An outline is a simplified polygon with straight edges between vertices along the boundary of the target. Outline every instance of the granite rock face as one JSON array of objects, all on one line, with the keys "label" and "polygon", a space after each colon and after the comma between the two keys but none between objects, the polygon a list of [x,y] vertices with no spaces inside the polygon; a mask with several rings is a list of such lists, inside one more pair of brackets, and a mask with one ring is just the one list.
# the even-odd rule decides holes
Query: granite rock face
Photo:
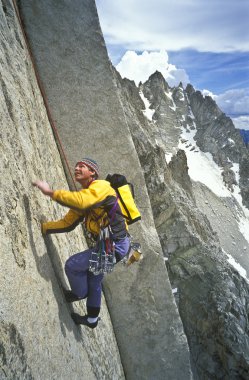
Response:
[{"label": "granite rock face", "polygon": [[[40,192],[32,187],[31,182],[38,178],[46,180],[54,187],[67,187],[66,180],[61,161],[44,105],[20,28],[11,1],[0,1],[0,28],[1,32],[0,51],[0,99],[1,141],[0,145],[1,159],[0,167],[1,189],[0,241],[1,245],[0,266],[1,270],[0,283],[0,378],[9,380],[18,379],[124,379],[124,374],[108,311],[103,299],[101,331],[93,332],[77,328],[71,319],[70,310],[64,299],[60,284],[67,286],[63,268],[65,260],[72,254],[87,247],[80,227],[67,235],[42,238],[40,228],[40,219],[59,219],[66,211],[42,196]],[[82,302],[75,309],[84,314],[86,305]]]},{"label": "granite rock face", "polygon": [[[23,0],[18,2],[30,44],[54,122],[57,128],[70,165],[85,156],[93,157],[100,163],[102,179],[109,172],[117,171],[125,174],[135,185],[139,207],[143,216],[142,222],[130,230],[142,245],[144,258],[141,263],[128,269],[120,265],[105,279],[104,290],[112,323],[107,312],[104,296],[101,312],[101,323],[96,330],[88,332],[86,328],[76,328],[70,317],[70,310],[64,302],[59,283],[65,283],[63,268],[65,260],[72,254],[87,247],[81,233],[81,228],[67,235],[56,235],[43,240],[40,233],[40,219],[44,217],[55,219],[60,217],[66,212],[30,186],[31,180],[37,178],[46,179],[54,189],[67,187],[62,165],[28,55],[11,2],[5,0],[1,5],[4,38],[1,42],[5,78],[2,86],[1,103],[3,107],[2,115],[5,127],[2,132],[3,152],[2,168],[4,212],[1,239],[6,257],[1,257],[1,293],[1,312],[4,323],[3,330],[4,342],[2,371],[6,379],[15,373],[15,377],[75,379],[83,378],[118,379],[157,378],[192,379],[188,345],[166,270],[159,239],[156,231],[145,181],[135,147],[127,125],[99,24],[95,4],[92,0],[71,2],[64,0],[59,3],[53,0],[33,1]],[[7,373],[8,362],[5,358],[9,352],[18,357],[15,365]],[[10,325],[15,327],[17,348],[8,337],[12,331]],[[79,306],[73,305],[74,310],[84,313],[85,308],[83,300]],[[19,358],[27,361],[21,365]]]}]

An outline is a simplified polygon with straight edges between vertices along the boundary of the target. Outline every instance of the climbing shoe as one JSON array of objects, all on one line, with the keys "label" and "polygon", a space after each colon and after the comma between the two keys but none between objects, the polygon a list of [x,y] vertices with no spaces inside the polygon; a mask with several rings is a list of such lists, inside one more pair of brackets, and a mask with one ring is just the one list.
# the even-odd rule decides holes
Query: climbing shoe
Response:
[{"label": "climbing shoe", "polygon": [[66,300],[66,302],[70,303],[81,300],[83,298],[80,298],[76,295],[70,290],[67,290],[63,288],[63,292]]},{"label": "climbing shoe", "polygon": [[88,319],[88,315],[80,316],[79,314],[75,313],[71,313],[71,316],[76,325],[84,325],[92,329],[96,327],[100,318],[95,322],[93,323],[89,323],[87,319]]}]

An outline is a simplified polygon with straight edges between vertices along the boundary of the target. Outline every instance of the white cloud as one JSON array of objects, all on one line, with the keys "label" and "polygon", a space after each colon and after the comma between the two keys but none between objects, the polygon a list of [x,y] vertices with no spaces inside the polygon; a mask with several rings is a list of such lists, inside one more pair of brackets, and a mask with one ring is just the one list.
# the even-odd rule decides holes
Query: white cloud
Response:
[{"label": "white cloud", "polygon": [[249,113],[249,89],[235,89],[233,90],[229,90],[222,94],[214,96],[214,99],[223,111],[228,114],[233,115],[239,115]]},{"label": "white cloud", "polygon": [[214,98],[215,95],[210,91],[206,89],[202,90],[202,92],[203,96],[209,96],[213,98]]},{"label": "white cloud", "polygon": [[[232,116],[234,121],[236,125],[241,125],[236,127],[239,128],[249,129],[244,126],[248,125],[249,115],[249,88],[245,88],[243,89],[236,89],[227,91],[222,94],[216,95],[208,90],[203,90],[202,92],[205,97],[207,95],[212,97],[216,102],[222,111],[228,115]],[[243,123],[244,127],[242,127]]]},{"label": "white cloud", "polygon": [[168,59],[168,55],[166,51],[161,50],[160,52],[149,52],[145,51],[141,54],[138,54],[134,51],[127,51],[124,55],[121,60],[116,67],[119,72],[121,76],[135,81],[137,86],[140,81],[144,83],[148,79],[150,75],[157,71],[161,72],[164,77],[170,86],[179,85],[180,80],[184,86],[189,83],[189,79],[187,74],[185,70],[176,68],[176,66],[169,64]]},{"label": "white cloud", "polygon": [[236,128],[238,129],[242,129],[249,130],[249,116],[241,116],[237,117],[232,117],[233,122]]},{"label": "white cloud", "polygon": [[149,50],[158,50],[163,49],[175,51],[186,48],[191,48],[201,51],[211,52],[248,51],[249,47],[248,25],[249,9],[248,1],[220,0],[180,0],[173,2],[170,0],[155,0],[152,2],[144,2],[144,0],[104,0],[106,1],[97,0],[97,6],[102,26],[107,44],[118,45],[122,45],[125,49],[138,51]]}]

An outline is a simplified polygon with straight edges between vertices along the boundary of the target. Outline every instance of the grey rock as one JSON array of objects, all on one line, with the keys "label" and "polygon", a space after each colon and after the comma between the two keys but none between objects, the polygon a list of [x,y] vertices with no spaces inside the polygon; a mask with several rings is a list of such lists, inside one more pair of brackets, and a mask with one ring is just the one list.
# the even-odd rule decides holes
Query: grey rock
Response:
[{"label": "grey rock", "polygon": [[[1,345],[0,358],[1,378],[12,379],[16,378],[29,379],[34,379],[27,363],[27,358],[25,354],[25,348],[21,337],[16,328],[13,324],[9,323],[1,322],[0,327]],[[13,358],[16,360],[11,360]]]},{"label": "grey rock", "polygon": [[182,150],[178,150],[177,154],[173,156],[169,164],[169,168],[170,168],[172,174],[172,178],[179,183],[184,190],[186,190],[186,194],[191,194],[192,190],[192,183],[190,178],[188,174],[188,167],[186,155],[184,151]]},{"label": "grey rock", "polygon": [[[87,247],[80,226],[76,231],[64,236],[55,236],[43,239],[40,229],[40,221],[45,218],[50,219],[60,219],[65,212],[62,208],[41,195],[39,191],[31,186],[31,182],[37,178],[46,179],[52,187],[68,188],[61,161],[44,105],[36,80],[27,49],[11,1],[0,1],[0,69],[1,73],[0,102],[1,137],[0,150],[1,157],[0,170],[1,185],[0,206],[0,237],[1,245],[0,266],[1,270],[0,283],[0,378],[9,380],[18,379],[98,379],[102,378],[124,379],[124,374],[115,337],[106,304],[103,299],[100,332],[93,333],[75,326],[70,315],[71,310],[67,305],[61,290],[61,284],[68,286],[63,269],[66,259],[74,253]],[[75,309],[82,313],[86,311],[83,301]]]},{"label": "grey rock", "polygon": [[173,98],[173,94],[170,88],[163,77],[161,73],[155,71],[144,84],[140,85],[140,89],[151,104],[151,108],[155,110],[153,117],[155,133],[155,139],[158,145],[162,144],[167,153],[172,151],[172,148],[176,146],[181,132],[181,125],[180,121],[176,112],[176,106],[175,102]]},{"label": "grey rock", "polygon": [[123,107],[119,95],[99,24],[95,3],[91,0],[74,2],[74,7],[68,6],[68,1],[61,1],[59,7],[57,2],[45,0],[40,1],[20,0],[21,10],[30,43],[54,120],[71,166],[83,156],[93,157],[100,163],[102,179],[109,172],[122,172],[135,185],[139,209],[142,213],[142,223],[130,229],[132,234],[140,241],[144,255],[140,265],[132,267],[130,271],[120,265],[105,281],[104,289],[124,368],[127,379],[142,378],[153,378],[162,379],[166,377],[178,379],[191,378],[191,373],[187,341],[171,289],[164,262],[159,239],[155,228],[149,199],[144,178],[136,150],[125,119]]}]

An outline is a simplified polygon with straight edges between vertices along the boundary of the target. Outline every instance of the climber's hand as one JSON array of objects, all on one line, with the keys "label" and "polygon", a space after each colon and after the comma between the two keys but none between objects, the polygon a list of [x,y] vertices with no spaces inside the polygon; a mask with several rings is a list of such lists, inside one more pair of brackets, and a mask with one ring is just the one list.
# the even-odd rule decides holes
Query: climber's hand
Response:
[{"label": "climber's hand", "polygon": [[33,182],[32,181],[32,185],[36,187],[45,195],[52,197],[53,193],[53,190],[52,190],[47,182],[39,180],[37,180]]}]

